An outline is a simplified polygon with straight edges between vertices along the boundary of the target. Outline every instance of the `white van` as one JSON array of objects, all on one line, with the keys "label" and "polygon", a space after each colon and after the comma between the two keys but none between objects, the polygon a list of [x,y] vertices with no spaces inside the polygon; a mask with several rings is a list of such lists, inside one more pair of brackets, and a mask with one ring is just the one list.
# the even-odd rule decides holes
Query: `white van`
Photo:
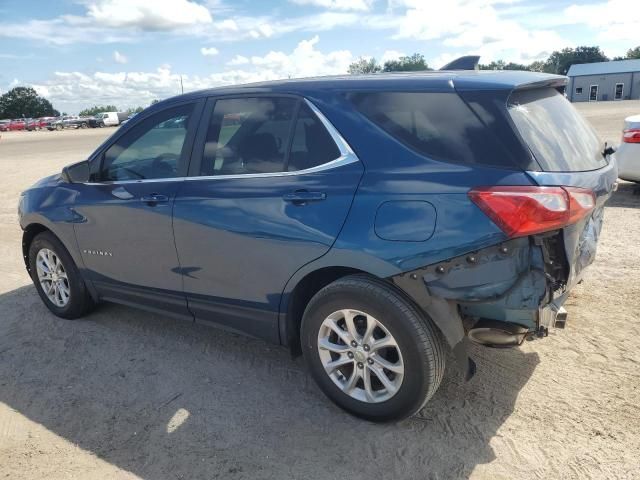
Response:
[{"label": "white van", "polygon": [[118,112],[101,112],[96,115],[90,121],[90,126],[94,127],[115,126],[120,125],[120,120]]}]

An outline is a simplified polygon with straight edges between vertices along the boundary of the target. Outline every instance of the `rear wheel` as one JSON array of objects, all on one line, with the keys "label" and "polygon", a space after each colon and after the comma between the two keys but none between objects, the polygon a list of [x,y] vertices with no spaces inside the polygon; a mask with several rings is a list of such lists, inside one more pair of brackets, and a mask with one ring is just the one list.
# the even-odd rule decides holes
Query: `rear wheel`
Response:
[{"label": "rear wheel", "polygon": [[95,305],[76,266],[67,250],[57,238],[49,232],[44,232],[37,235],[33,240],[29,249],[29,262],[32,279],[40,297],[50,311],[60,317],[70,319],[79,318],[90,312]]},{"label": "rear wheel", "polygon": [[431,321],[391,286],[379,280],[361,274],[341,279],[327,286],[315,295],[305,311],[301,331],[301,340],[306,362],[315,380],[327,396],[338,405],[353,414],[372,421],[386,421],[399,420],[415,414],[432,396],[438,388],[444,372],[445,358],[442,342]]}]

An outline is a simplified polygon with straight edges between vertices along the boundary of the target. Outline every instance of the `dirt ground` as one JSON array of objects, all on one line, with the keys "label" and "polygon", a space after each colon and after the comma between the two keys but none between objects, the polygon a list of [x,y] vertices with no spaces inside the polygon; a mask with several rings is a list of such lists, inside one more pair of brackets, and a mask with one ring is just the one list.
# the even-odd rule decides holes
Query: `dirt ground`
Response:
[{"label": "dirt ground", "polygon": [[[631,184],[623,183],[608,205],[597,260],[568,301],[569,326],[513,350],[474,349],[479,373],[468,383],[462,382],[454,368],[449,369],[442,388],[417,417],[399,424],[375,425],[353,418],[332,405],[313,384],[300,359],[292,360],[286,350],[255,340],[115,305],[105,305],[84,321],[63,321],[51,315],[38,298],[22,264],[16,209],[18,193],[43,176],[59,171],[63,165],[85,158],[113,129],[0,134],[0,353],[0,478],[23,479],[285,479],[382,478],[405,479],[636,479],[640,477],[640,231],[640,197],[631,195]],[[640,112],[640,101],[578,105],[604,137],[617,142],[624,116]]]}]

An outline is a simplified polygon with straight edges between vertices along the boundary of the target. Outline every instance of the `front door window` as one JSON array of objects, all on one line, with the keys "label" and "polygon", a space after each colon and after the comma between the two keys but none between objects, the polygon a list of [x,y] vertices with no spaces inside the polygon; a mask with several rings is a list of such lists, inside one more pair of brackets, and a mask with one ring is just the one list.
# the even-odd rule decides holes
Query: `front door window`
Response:
[{"label": "front door window", "polygon": [[186,137],[188,121],[193,110],[193,104],[187,104],[167,109],[146,119],[119,138],[105,153],[100,176],[100,181],[140,180],[149,179],[172,178],[177,176],[178,165],[183,155],[183,149]]},{"label": "front door window", "polygon": [[590,88],[590,96],[589,101],[597,101],[598,99],[598,85],[592,85]]}]

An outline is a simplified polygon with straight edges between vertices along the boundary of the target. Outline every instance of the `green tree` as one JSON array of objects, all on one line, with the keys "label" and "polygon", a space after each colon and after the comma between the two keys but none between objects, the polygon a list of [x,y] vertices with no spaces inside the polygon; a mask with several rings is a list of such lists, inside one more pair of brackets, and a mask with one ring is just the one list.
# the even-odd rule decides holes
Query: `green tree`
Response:
[{"label": "green tree", "polygon": [[544,71],[547,73],[566,75],[571,65],[578,64],[600,62],[609,61],[609,59],[598,46],[581,46],[574,48],[565,48],[559,51],[554,51],[545,62]]},{"label": "green tree", "polygon": [[626,54],[626,59],[640,59],[640,45],[636,47],[628,50]]},{"label": "green tree", "polygon": [[506,63],[506,62],[502,60],[494,61],[488,64],[479,64],[479,70],[521,70],[525,71],[530,70],[530,66],[522,64],[511,62]]},{"label": "green tree", "polygon": [[398,72],[421,71],[431,70],[425,60],[424,55],[417,53],[412,54],[414,55],[401,57],[395,60],[390,60],[384,63],[383,71],[388,72]]},{"label": "green tree", "polygon": [[127,111],[130,115],[135,113],[136,114],[142,112],[144,109],[144,107],[139,106],[135,108],[128,108]]},{"label": "green tree", "polygon": [[32,117],[34,118],[46,116],[53,116],[58,112],[54,110],[52,104],[46,99],[38,95],[34,89],[30,87],[16,87],[1,96],[0,97],[0,118],[9,118]]},{"label": "green tree", "polygon": [[151,101],[150,106],[155,104],[159,102],[159,100],[157,99],[155,99]]},{"label": "green tree", "polygon": [[118,108],[113,105],[96,105],[94,106],[80,111],[79,116],[83,117],[87,117],[94,116],[99,113],[104,112],[117,112]]},{"label": "green tree", "polygon": [[348,74],[360,74],[375,73],[381,71],[381,67],[374,58],[369,58],[359,57],[356,61],[350,64],[348,68]]}]

